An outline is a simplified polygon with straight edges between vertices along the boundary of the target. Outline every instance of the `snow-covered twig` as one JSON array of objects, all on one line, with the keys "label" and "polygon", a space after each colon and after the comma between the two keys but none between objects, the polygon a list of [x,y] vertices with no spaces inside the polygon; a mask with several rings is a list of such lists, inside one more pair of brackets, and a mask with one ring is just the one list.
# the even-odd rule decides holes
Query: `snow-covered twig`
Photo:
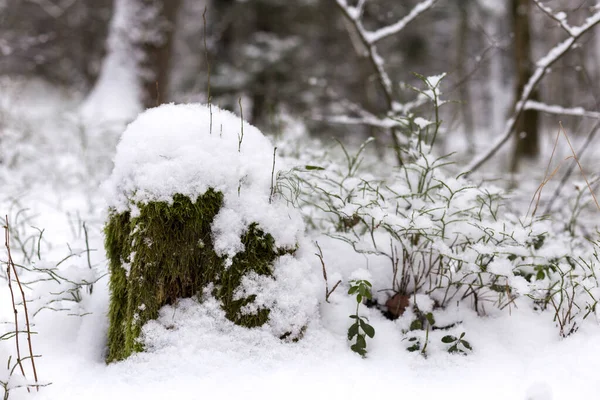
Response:
[{"label": "snow-covered twig", "polygon": [[[335,0],[339,8],[354,27],[359,38],[366,50],[366,54],[378,78],[379,83],[385,96],[388,112],[393,113],[395,105],[392,82],[384,66],[384,60],[378,52],[376,45],[377,42],[385,38],[398,33],[407,26],[410,22],[429,9],[438,1],[436,0],[426,0],[419,3],[403,18],[395,23],[379,29],[375,31],[369,31],[363,26],[362,17],[365,0],[360,0],[356,6],[350,6],[346,0]],[[391,128],[391,136],[397,155],[399,164],[402,164],[402,158],[400,152],[400,143],[395,128]]]},{"label": "snow-covered twig", "polygon": [[393,24],[377,30],[373,32],[366,32],[366,37],[369,43],[374,44],[383,39],[398,33],[406,27],[411,22],[423,13],[430,9],[438,0],[425,0],[414,7],[405,17]]},{"label": "snow-covered twig", "polygon": [[566,14],[563,12],[555,12],[549,7],[545,5],[539,0],[532,0],[539,9],[550,18],[556,21],[561,28],[570,36],[574,36],[572,28],[569,25],[567,21]]},{"label": "snow-covered twig", "polygon": [[600,112],[586,110],[581,107],[569,108],[565,108],[561,106],[557,105],[549,105],[538,101],[528,100],[525,104],[525,110],[535,110],[550,114],[559,115],[572,116],[593,118],[600,119]]},{"label": "snow-covered twig", "polygon": [[553,47],[549,52],[536,63],[536,69],[525,86],[519,100],[515,105],[513,113],[506,123],[505,128],[501,135],[491,147],[490,149],[475,159],[467,166],[465,174],[466,176],[477,169],[496,154],[501,147],[507,142],[514,132],[518,119],[526,108],[526,104],[539,83],[551,66],[569,51],[580,37],[600,22],[600,11],[596,11],[593,15],[588,18],[583,24],[577,27],[569,27],[568,31],[570,36],[567,39]]},{"label": "snow-covered twig", "polygon": [[379,82],[382,88],[389,107],[393,102],[393,93],[391,80],[384,67],[384,61],[381,56],[380,56],[374,43],[369,41],[368,37],[371,32],[367,31],[364,26],[361,19],[362,13],[362,7],[360,8],[349,6],[346,0],[336,0],[337,5],[347,18],[353,25],[360,40],[366,49],[369,60],[377,74]]}]

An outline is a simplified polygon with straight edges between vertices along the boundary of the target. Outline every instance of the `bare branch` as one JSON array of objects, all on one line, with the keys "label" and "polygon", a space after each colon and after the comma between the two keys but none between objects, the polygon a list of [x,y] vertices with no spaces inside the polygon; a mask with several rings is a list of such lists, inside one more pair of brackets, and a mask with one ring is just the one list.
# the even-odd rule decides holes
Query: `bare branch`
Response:
[{"label": "bare branch", "polygon": [[76,0],[67,0],[66,4],[55,4],[50,0],[26,0],[29,2],[37,5],[41,8],[53,18],[58,18],[62,16],[67,10],[69,8],[74,4],[75,4]]},{"label": "bare branch", "polygon": [[517,121],[525,109],[525,105],[531,96],[534,90],[552,65],[568,52],[582,35],[591,29],[600,22],[600,11],[595,11],[597,12],[587,19],[585,23],[577,27],[570,28],[571,36],[551,49],[545,56],[538,60],[536,69],[525,86],[519,100],[515,105],[512,115],[507,121],[503,132],[490,149],[475,159],[472,163],[468,165],[465,174],[465,176],[476,170],[496,154],[501,147],[508,141],[514,132]]}]

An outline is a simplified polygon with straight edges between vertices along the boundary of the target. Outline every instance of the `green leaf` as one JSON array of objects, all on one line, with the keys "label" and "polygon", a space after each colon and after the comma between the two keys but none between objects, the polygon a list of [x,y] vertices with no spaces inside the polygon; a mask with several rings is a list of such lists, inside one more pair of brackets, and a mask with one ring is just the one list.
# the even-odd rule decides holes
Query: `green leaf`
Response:
[{"label": "green leaf", "polygon": [[536,275],[536,279],[539,280],[543,280],[545,278],[545,274],[543,270],[539,270]]},{"label": "green leaf", "polygon": [[372,285],[369,281],[365,280],[363,281],[368,287],[372,287]]},{"label": "green leaf", "polygon": [[461,339],[465,336],[465,332],[462,332],[459,338],[460,339]]},{"label": "green leaf", "polygon": [[458,339],[454,336],[450,335],[446,335],[440,340],[444,343],[452,343],[457,341]]},{"label": "green leaf", "polygon": [[366,356],[366,352],[367,353],[365,348],[360,347],[356,344],[355,344],[351,346],[351,350],[355,352],[364,357]]},{"label": "green leaf", "polygon": [[363,296],[361,295],[363,294],[358,294],[356,298],[357,302],[358,303],[362,303]]},{"label": "green leaf", "polygon": [[355,319],[359,319],[361,318],[357,315],[349,315],[349,318]]},{"label": "green leaf", "polygon": [[358,286],[351,286],[349,290],[348,289],[348,294],[352,295],[353,294],[357,292],[359,288]]},{"label": "green leaf", "polygon": [[426,318],[430,325],[433,326],[435,324],[435,320],[432,313],[431,312],[426,314]]},{"label": "green leaf", "polygon": [[310,171],[313,170],[325,170],[325,168],[319,166],[309,165],[305,165],[305,169]]},{"label": "green leaf", "polygon": [[418,342],[407,348],[407,351],[412,352],[414,352],[420,350],[420,342],[419,344]]},{"label": "green leaf", "polygon": [[366,348],[367,346],[365,336],[361,334],[359,334],[356,338],[356,345],[361,346],[359,347]]},{"label": "green leaf", "polygon": [[457,346],[456,344],[452,346],[448,349],[449,354],[450,353],[455,353],[459,351]]},{"label": "green leaf", "polygon": [[360,323],[361,328],[368,337],[373,338],[375,334],[375,331],[373,327],[367,323],[361,320]]},{"label": "green leaf", "polygon": [[472,348],[470,344],[470,343],[464,340],[461,340],[462,345],[469,350],[471,350],[472,352]]},{"label": "green leaf", "polygon": [[348,339],[351,340],[357,335],[358,335],[358,331],[359,325],[356,323],[355,323],[349,327],[348,332]]},{"label": "green leaf", "polygon": [[412,322],[409,329],[411,331],[418,330],[422,330],[423,326],[421,321],[417,319]]}]

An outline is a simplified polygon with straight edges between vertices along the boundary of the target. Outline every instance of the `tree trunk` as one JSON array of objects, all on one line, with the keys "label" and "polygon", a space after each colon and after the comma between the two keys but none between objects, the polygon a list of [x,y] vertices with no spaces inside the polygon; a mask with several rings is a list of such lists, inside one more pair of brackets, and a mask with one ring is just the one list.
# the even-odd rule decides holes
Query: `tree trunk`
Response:
[{"label": "tree trunk", "polygon": [[140,7],[139,22],[142,29],[142,36],[136,44],[142,51],[142,56],[140,62],[140,74],[143,104],[147,108],[159,105],[164,102],[168,95],[168,85],[169,67],[172,49],[172,41],[176,14],[181,0],[140,0]]},{"label": "tree trunk", "polygon": [[91,120],[130,120],[144,109],[158,105],[167,99],[168,90],[167,86],[175,16],[181,0],[115,0],[113,14],[107,44],[108,49],[98,78],[92,90],[82,106],[82,115]]},{"label": "tree trunk", "polygon": [[[525,86],[532,73],[531,53],[530,12],[530,0],[511,0],[511,7],[514,38],[514,53],[516,78],[515,97],[516,101],[518,101]],[[516,144],[511,165],[511,172],[517,172],[519,163],[522,158],[535,158],[539,153],[539,112],[535,110],[525,110],[518,120],[515,128],[517,135]],[[539,95],[536,89],[532,94],[529,100],[539,100]]]}]

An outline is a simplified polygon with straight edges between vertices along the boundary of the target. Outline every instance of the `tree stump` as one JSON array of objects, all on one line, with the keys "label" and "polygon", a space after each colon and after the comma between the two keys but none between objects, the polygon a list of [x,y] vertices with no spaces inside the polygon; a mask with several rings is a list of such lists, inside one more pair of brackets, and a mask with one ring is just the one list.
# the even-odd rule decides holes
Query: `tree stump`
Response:
[{"label": "tree stump", "polygon": [[[215,107],[166,105],[145,112],[126,129],[118,147],[113,174],[105,185],[110,199],[109,217],[105,229],[105,245],[109,262],[111,296],[110,300],[107,362],[121,360],[144,348],[140,337],[143,325],[151,319],[156,319],[162,306],[175,303],[179,298],[201,296],[205,290],[219,300],[227,318],[243,327],[258,327],[268,322],[271,309],[264,306],[245,308],[255,301],[256,295],[247,293],[241,288],[243,278],[250,275],[273,277],[275,260],[294,253],[302,230],[301,220],[280,204],[272,203],[271,171],[273,152],[271,145],[258,130],[231,114]],[[291,326],[282,336],[298,337],[300,333],[298,326]]]}]

